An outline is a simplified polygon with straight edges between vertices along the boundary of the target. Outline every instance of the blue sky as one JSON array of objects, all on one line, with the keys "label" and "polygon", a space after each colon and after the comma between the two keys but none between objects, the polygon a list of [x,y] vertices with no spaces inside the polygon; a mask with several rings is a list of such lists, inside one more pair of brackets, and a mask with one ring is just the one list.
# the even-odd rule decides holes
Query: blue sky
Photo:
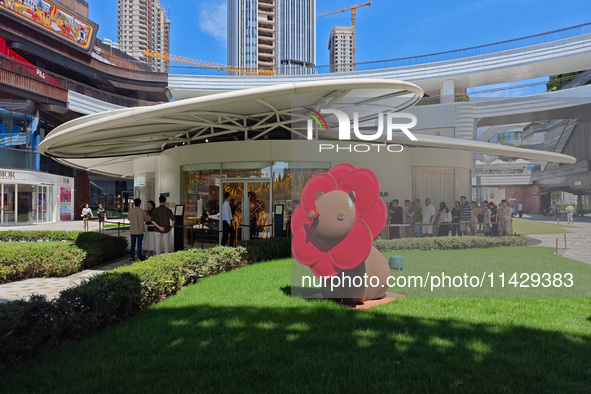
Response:
[{"label": "blue sky", "polygon": [[[426,1],[374,0],[372,6],[359,9],[357,23],[357,62],[397,58],[451,50],[486,44],[530,35],[571,26],[591,21],[591,0],[560,1],[534,0],[448,0]],[[163,5],[171,10],[171,53],[203,60],[226,63],[226,0],[160,0]],[[91,19],[99,24],[98,37],[117,40],[117,0],[88,0]],[[350,11],[317,19],[317,65],[328,65],[328,36],[332,25],[350,25]],[[317,12],[322,13],[365,1],[360,0],[317,0]]]}]

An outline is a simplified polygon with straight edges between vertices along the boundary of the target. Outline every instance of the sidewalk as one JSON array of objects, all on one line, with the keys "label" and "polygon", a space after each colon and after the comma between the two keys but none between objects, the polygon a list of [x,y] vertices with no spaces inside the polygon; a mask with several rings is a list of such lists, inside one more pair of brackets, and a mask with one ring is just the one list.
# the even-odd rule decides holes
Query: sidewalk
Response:
[{"label": "sidewalk", "polygon": [[0,285],[0,303],[13,301],[20,299],[29,299],[31,295],[36,294],[44,295],[49,299],[57,298],[62,290],[79,285],[85,280],[100,273],[111,270],[117,267],[130,264],[129,256],[125,256],[109,263],[79,272],[70,276],[58,278],[35,278],[18,281]]},{"label": "sidewalk", "polygon": [[[0,231],[39,231],[43,230],[66,231],[83,231],[84,229],[82,220],[78,220],[74,221],[65,221],[46,223],[38,223],[0,226]],[[89,220],[89,231],[94,232],[98,232],[98,220]],[[108,222],[112,223],[117,222],[128,224],[128,220],[118,219],[108,219]],[[115,230],[108,230],[105,232],[110,234],[114,231],[117,232],[116,228]]]},{"label": "sidewalk", "polygon": [[[12,301],[20,299],[27,299],[33,294],[39,294],[46,295],[48,299],[58,298],[60,291],[77,285],[86,279],[99,273],[113,269],[120,266],[129,264],[129,255],[126,256],[112,262],[73,274],[67,277],[57,278],[36,278],[23,280],[0,285],[0,303]],[[83,221],[61,221],[63,222],[0,226],[0,231],[36,231],[43,230],[66,231],[83,231]],[[89,231],[94,232],[98,232],[98,221],[89,221]],[[117,229],[113,230],[105,230],[106,234],[117,236]],[[129,243],[129,231],[121,231],[121,236],[127,238]],[[117,219],[110,219],[109,221],[119,221],[123,223],[123,220]]]},{"label": "sidewalk", "polygon": [[[567,249],[559,251],[565,247],[564,234],[534,234],[529,236],[532,240],[532,245],[537,246],[542,246],[556,248],[556,240],[558,237],[558,243],[559,253],[564,257],[574,260],[580,261],[591,265],[591,218],[575,218],[574,225],[567,225],[565,220],[561,218],[560,222],[564,227],[567,232],[566,237]],[[549,217],[524,215],[524,218],[539,221],[551,223],[557,223],[556,219]]]}]

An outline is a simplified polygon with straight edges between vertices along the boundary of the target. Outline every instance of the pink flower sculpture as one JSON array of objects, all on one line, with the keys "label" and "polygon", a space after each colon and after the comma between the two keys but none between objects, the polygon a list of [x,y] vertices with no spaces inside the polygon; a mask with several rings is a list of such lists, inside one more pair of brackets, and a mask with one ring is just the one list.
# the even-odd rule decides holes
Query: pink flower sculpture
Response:
[{"label": "pink flower sculpture", "polygon": [[310,267],[315,276],[326,277],[337,275],[341,272],[355,268],[365,261],[372,249],[372,242],[379,234],[386,224],[386,207],[379,195],[380,183],[376,174],[372,170],[357,167],[349,163],[343,163],[335,166],[327,172],[314,175],[304,187],[300,203],[296,206],[291,220],[293,257],[300,263]]}]

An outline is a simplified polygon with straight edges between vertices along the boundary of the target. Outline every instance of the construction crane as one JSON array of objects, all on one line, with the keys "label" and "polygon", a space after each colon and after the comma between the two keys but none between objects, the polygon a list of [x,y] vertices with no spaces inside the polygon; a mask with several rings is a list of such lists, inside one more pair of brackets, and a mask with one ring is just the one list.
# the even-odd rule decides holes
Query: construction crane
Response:
[{"label": "construction crane", "polygon": [[222,64],[180,56],[147,50],[143,52],[143,54],[150,57],[159,58],[171,61],[195,65],[207,68],[217,69],[219,71],[226,71],[250,75],[263,76],[269,76],[275,74],[273,70],[255,68],[253,67],[242,67]]},{"label": "construction crane", "polygon": [[337,10],[332,11],[317,15],[317,18],[332,15],[338,13],[345,12],[351,10],[352,35],[352,46],[353,64],[355,64],[355,55],[356,51],[355,44],[355,25],[357,17],[356,16],[357,9],[366,6],[371,6],[372,2],[371,1],[364,3],[350,6]]}]

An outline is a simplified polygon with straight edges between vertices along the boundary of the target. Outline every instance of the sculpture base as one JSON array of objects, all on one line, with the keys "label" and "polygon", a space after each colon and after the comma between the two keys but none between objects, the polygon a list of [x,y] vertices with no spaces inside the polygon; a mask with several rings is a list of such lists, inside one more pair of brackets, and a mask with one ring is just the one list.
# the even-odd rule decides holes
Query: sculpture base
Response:
[{"label": "sculpture base", "polygon": [[[389,292],[387,292],[385,297],[378,299],[367,300],[363,302],[356,303],[346,302],[351,300],[349,299],[331,299],[331,300],[339,304],[355,310],[367,310],[373,307],[386,304],[400,299],[406,298],[405,295]],[[314,299],[329,299],[331,298],[327,298],[323,297],[322,292],[320,292],[305,298]]]},{"label": "sculpture base", "polygon": [[365,302],[358,304],[343,304],[351,309],[360,310],[367,310],[373,307],[386,304],[397,300],[398,299],[402,299],[406,297],[405,295],[395,293],[387,292],[386,296],[380,299],[366,300]]}]

